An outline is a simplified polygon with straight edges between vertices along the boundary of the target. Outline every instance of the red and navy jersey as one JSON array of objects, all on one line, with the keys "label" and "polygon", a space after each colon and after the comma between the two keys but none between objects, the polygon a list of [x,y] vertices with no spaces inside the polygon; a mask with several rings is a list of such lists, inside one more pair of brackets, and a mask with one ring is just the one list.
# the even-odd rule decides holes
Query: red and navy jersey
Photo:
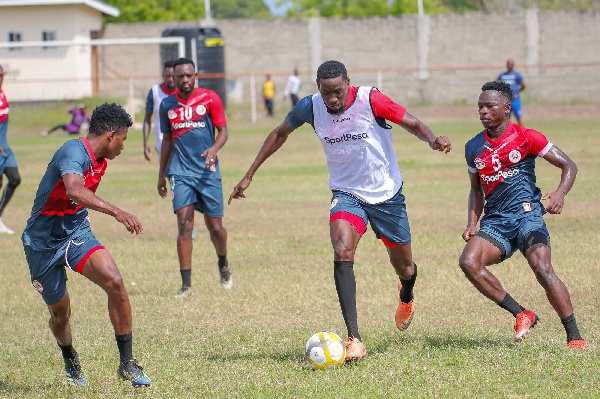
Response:
[{"label": "red and navy jersey", "polygon": [[68,198],[63,180],[64,175],[73,173],[82,176],[85,187],[95,193],[107,166],[107,161],[103,158],[97,160],[87,139],[80,138],[73,140],[67,141],[54,155],[40,183],[29,220],[23,234],[23,243],[37,250],[54,250],[63,245],[77,230],[85,220],[88,214],[87,209],[75,203]]},{"label": "red and navy jersey", "polygon": [[195,88],[191,97],[185,100],[180,97],[178,93],[167,97],[162,101],[159,109],[161,129],[163,133],[172,133],[172,152],[166,174],[171,175],[196,176],[204,178],[220,178],[217,158],[211,169],[207,168],[206,161],[201,155],[205,150],[213,146],[215,142],[215,127],[227,125],[227,123],[221,99],[214,91],[202,88]]},{"label": "red and navy jersey", "polygon": [[536,157],[543,157],[550,149],[552,145],[542,133],[532,129],[528,129],[510,122],[506,131],[497,141],[492,141],[487,135],[487,130],[482,131],[468,142],[465,147],[465,156],[469,171],[473,173],[478,173],[486,199],[485,210],[486,215],[494,213],[512,215],[529,211],[533,208],[530,204],[541,201],[541,191],[536,185],[535,165]]},{"label": "red and navy jersey", "polygon": [[9,104],[7,99],[2,89],[0,89],[0,148],[6,149],[4,148],[8,146],[6,135],[7,137],[7,131],[9,111]]}]

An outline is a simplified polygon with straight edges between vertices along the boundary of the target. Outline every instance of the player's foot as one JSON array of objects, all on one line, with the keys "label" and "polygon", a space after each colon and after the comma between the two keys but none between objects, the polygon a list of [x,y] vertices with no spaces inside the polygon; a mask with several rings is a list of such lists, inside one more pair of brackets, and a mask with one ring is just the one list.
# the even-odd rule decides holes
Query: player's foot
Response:
[{"label": "player's foot", "polygon": [[48,131],[43,131],[39,134],[41,134],[41,136],[47,137],[49,135]]},{"label": "player's foot", "polygon": [[533,312],[529,310],[525,310],[516,315],[516,322],[514,327],[515,333],[514,340],[518,341],[524,338],[524,336],[528,334],[533,327],[535,327],[539,320],[538,316]]},{"label": "player's foot", "polygon": [[[396,311],[395,320],[397,327],[400,331],[406,330],[410,325],[414,315],[414,299],[408,303],[404,303],[400,298],[399,301],[399,305]],[[401,281],[400,283],[399,281],[398,288],[399,294],[402,287]]]},{"label": "player's foot", "polygon": [[227,265],[219,269],[221,287],[226,290],[228,290],[232,288],[233,282],[231,274],[231,270],[229,265]]},{"label": "player's foot", "polygon": [[567,343],[567,347],[571,348],[580,349],[585,349],[587,346],[585,339],[581,339],[579,340],[572,340]]},{"label": "player's foot", "polygon": [[127,380],[131,381],[133,387],[150,386],[152,381],[143,373],[142,367],[138,365],[136,359],[131,359],[125,363],[121,362],[118,369],[118,374],[123,380]]},{"label": "player's foot", "polygon": [[189,296],[193,294],[193,292],[192,288],[187,286],[183,285],[180,289],[175,295],[174,297],[177,298],[184,298]]},{"label": "player's foot", "polygon": [[0,234],[10,234],[10,235],[14,234],[14,231],[7,227],[3,222],[1,218],[0,219]]},{"label": "player's foot", "polygon": [[75,358],[69,359],[64,359],[66,375],[67,377],[67,381],[70,385],[77,386],[85,386],[87,383],[86,378],[81,368],[78,356],[77,354]]},{"label": "player's foot", "polygon": [[348,342],[343,342],[346,349],[345,361],[362,360],[367,354],[366,349],[363,343],[359,339],[352,337],[348,337]]}]

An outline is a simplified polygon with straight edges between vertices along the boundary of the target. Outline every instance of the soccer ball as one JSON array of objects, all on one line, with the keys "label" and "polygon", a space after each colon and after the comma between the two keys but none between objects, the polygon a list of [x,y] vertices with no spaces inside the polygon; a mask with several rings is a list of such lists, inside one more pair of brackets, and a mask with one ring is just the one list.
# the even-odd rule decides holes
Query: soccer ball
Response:
[{"label": "soccer ball", "polygon": [[328,332],[318,332],[309,338],[306,344],[305,351],[306,357],[310,365],[315,368],[320,370],[324,369],[337,367],[343,364],[345,360],[346,349],[340,337],[334,333]]}]

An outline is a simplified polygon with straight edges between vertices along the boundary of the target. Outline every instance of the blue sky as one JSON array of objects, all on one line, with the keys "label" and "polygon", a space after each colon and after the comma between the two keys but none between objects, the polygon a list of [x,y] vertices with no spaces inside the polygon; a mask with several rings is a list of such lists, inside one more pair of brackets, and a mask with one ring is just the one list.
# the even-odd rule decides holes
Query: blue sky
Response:
[{"label": "blue sky", "polygon": [[289,5],[277,6],[275,4],[277,0],[264,0],[264,1],[268,6],[271,11],[272,14],[280,16],[285,15],[285,11],[289,8]]}]

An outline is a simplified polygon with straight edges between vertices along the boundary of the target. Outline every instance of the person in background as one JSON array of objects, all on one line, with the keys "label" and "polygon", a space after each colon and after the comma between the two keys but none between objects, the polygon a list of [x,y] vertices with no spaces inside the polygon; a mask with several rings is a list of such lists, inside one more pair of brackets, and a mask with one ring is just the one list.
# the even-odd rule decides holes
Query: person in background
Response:
[{"label": "person in background", "polygon": [[79,134],[82,126],[84,123],[89,122],[90,118],[86,111],[86,106],[84,103],[80,103],[77,107],[73,108],[68,112],[72,114],[72,119],[70,123],[66,124],[61,124],[54,127],[48,131],[44,131],[40,134],[43,136],[47,136],[53,132],[60,129],[69,134]]},{"label": "person in background", "polygon": [[292,104],[292,108],[298,103],[299,99],[299,91],[301,86],[301,82],[298,75],[298,71],[299,70],[295,69],[292,75],[289,76],[286,87],[284,91],[283,96],[285,99],[289,95]]},{"label": "person in background", "polygon": [[267,73],[265,82],[263,84],[263,97],[268,116],[273,117],[273,112],[275,92],[274,82],[271,79],[271,75]]},{"label": "person in background", "polygon": [[511,109],[511,115],[515,116],[517,120],[517,124],[523,126],[522,119],[523,114],[520,93],[521,91],[525,90],[526,86],[522,76],[520,73],[514,70],[514,60],[508,59],[506,63],[507,70],[498,76],[497,80],[509,84],[513,92],[513,95]]}]

